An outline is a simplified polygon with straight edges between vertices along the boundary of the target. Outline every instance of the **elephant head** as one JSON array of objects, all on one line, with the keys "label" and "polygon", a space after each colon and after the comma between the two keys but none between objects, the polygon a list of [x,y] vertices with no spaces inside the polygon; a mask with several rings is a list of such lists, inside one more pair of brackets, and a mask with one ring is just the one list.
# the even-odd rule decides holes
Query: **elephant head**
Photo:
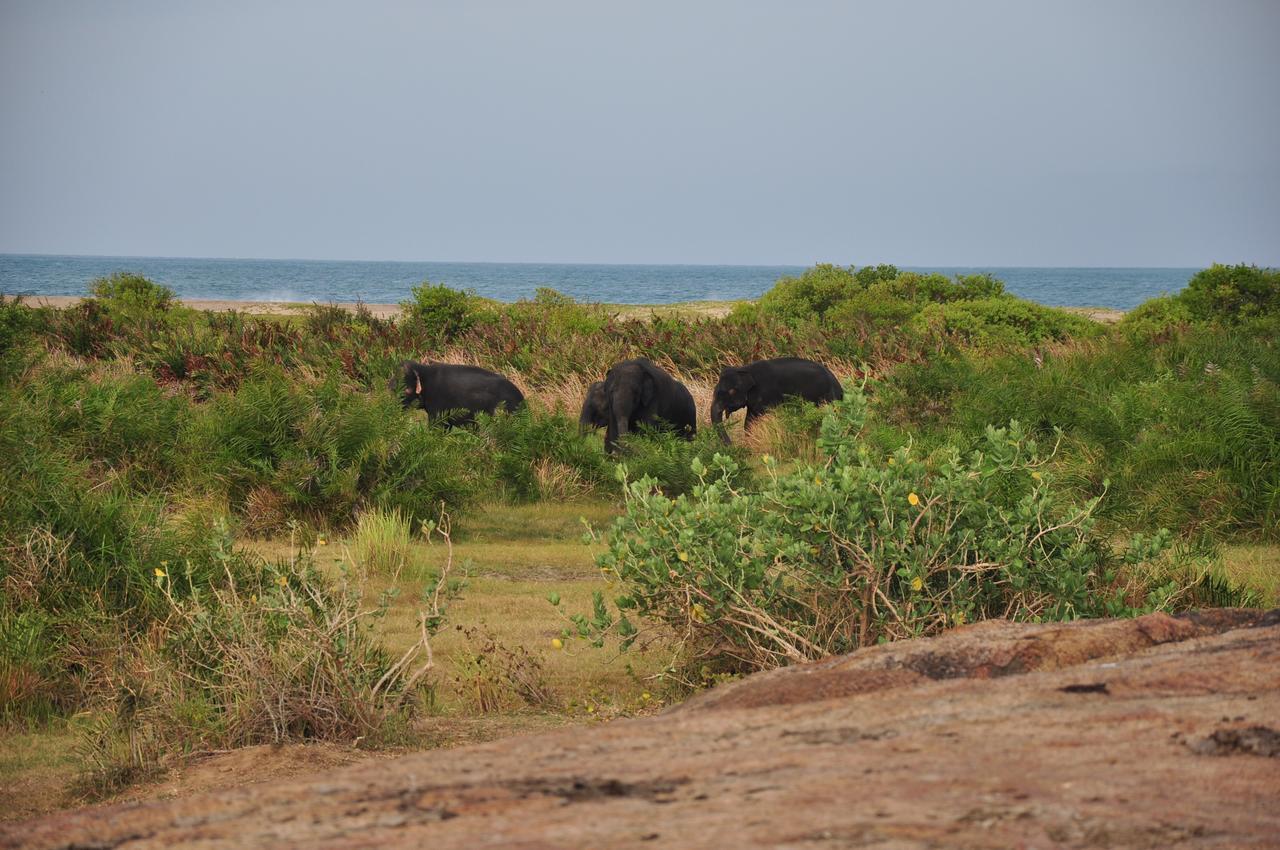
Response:
[{"label": "elephant head", "polygon": [[724,442],[729,443],[727,431],[723,424],[723,417],[749,405],[749,397],[756,385],[755,377],[747,367],[726,367],[722,371],[713,395],[713,399],[710,411],[710,420]]},{"label": "elephant head", "polygon": [[615,451],[619,440],[630,432],[632,422],[644,418],[654,405],[657,395],[656,381],[645,366],[637,361],[628,361],[611,368],[604,381],[604,394],[607,413],[605,447],[611,453]]},{"label": "elephant head", "polygon": [[605,390],[605,381],[596,381],[591,384],[583,404],[579,420],[579,429],[581,434],[589,430],[609,426],[609,405]]},{"label": "elephant head", "polygon": [[419,365],[410,361],[402,361],[399,378],[392,378],[392,388],[401,387],[400,400],[403,408],[408,409],[420,402],[424,392],[421,374],[419,370]]}]

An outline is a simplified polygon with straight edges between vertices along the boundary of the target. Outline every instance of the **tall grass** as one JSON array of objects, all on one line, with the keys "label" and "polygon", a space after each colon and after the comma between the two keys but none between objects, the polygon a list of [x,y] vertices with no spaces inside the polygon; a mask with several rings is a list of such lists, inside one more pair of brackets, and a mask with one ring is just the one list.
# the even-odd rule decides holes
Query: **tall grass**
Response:
[{"label": "tall grass", "polygon": [[397,510],[371,509],[361,514],[349,541],[351,553],[356,564],[368,571],[388,576],[398,576],[417,572],[413,546],[413,536],[409,520]]}]

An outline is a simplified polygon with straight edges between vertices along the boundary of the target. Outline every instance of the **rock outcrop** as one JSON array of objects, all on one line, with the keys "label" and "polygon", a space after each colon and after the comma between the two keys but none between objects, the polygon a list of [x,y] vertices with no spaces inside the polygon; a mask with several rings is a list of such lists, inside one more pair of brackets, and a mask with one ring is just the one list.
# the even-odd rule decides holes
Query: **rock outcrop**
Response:
[{"label": "rock outcrop", "polygon": [[432,751],[310,778],[164,802],[85,810],[0,828],[0,847],[83,848],[199,846],[509,848],[614,847],[1276,847],[1280,840],[1280,612],[1230,611],[1045,625],[993,622],[744,679],[698,696],[663,715],[446,751]]}]

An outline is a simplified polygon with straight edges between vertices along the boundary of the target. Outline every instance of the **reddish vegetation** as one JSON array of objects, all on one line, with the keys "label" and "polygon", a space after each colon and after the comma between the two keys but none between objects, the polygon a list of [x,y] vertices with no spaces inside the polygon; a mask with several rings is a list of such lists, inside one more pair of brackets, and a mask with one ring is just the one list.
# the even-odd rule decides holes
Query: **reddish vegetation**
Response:
[{"label": "reddish vegetation", "polygon": [[428,752],[298,780],[158,803],[88,810],[0,828],[0,847],[322,846],[545,847],[961,846],[966,847],[1275,847],[1280,824],[1280,612],[1209,611],[1177,619],[1158,613],[1135,620],[1036,625],[995,622],[761,675],[711,691],[662,716],[453,750]]}]

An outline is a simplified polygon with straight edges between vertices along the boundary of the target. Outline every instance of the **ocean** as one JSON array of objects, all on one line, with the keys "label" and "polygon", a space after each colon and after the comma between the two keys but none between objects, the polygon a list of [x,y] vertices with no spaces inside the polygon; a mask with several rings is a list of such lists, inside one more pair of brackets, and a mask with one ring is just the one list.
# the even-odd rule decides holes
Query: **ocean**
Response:
[{"label": "ocean", "polygon": [[[803,266],[647,265],[270,260],[72,256],[0,254],[0,293],[34,295],[85,295],[93,279],[121,270],[141,274],[174,290],[180,298],[258,301],[397,303],[407,298],[412,287],[428,280],[507,302],[532,297],[537,287],[550,287],[579,300],[634,304],[657,304],[696,300],[733,300],[759,297],[783,276],[801,274]],[[1150,297],[1181,290],[1197,269],[1163,268],[900,267],[906,269],[950,275],[988,272],[1003,281],[1008,292],[1033,301],[1054,306],[1089,306],[1130,309]]]}]

